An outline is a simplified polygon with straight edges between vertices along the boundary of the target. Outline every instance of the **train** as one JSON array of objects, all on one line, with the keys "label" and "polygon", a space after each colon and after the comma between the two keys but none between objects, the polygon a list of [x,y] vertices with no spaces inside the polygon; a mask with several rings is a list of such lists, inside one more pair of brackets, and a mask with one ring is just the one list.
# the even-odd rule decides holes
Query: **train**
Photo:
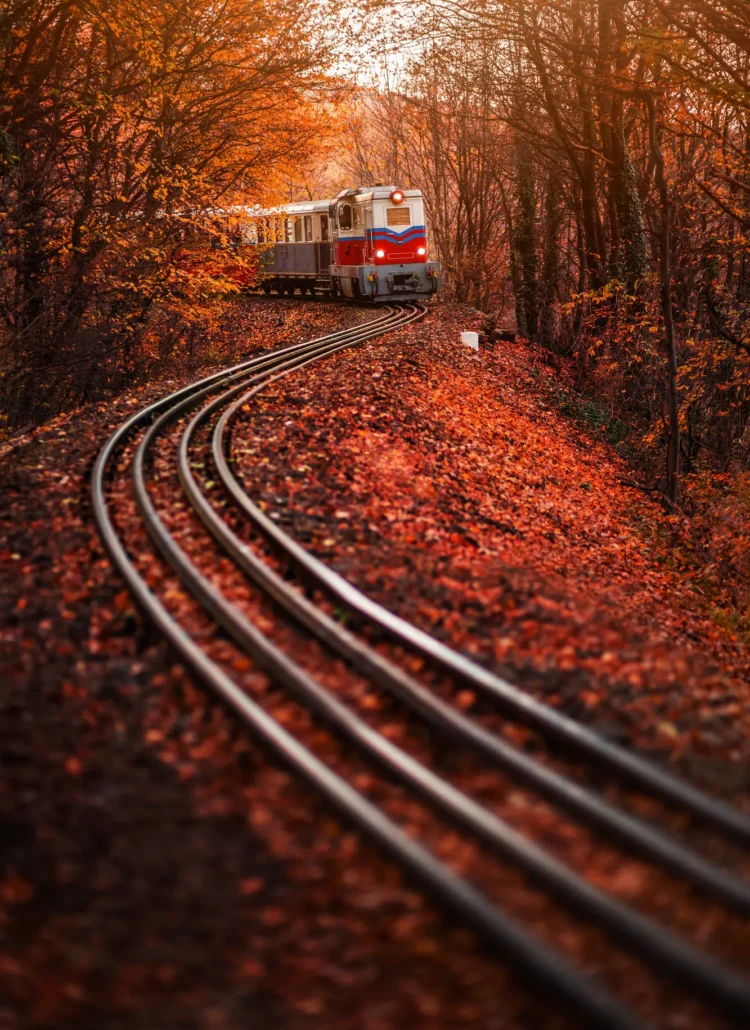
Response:
[{"label": "train", "polygon": [[247,248],[256,248],[255,283],[265,293],[292,294],[296,292],[331,296],[376,303],[425,299],[436,293],[440,286],[440,264],[429,259],[423,197],[420,190],[378,184],[373,186],[344,189],[334,199],[294,203],[269,209],[242,209],[236,246],[248,254]]}]

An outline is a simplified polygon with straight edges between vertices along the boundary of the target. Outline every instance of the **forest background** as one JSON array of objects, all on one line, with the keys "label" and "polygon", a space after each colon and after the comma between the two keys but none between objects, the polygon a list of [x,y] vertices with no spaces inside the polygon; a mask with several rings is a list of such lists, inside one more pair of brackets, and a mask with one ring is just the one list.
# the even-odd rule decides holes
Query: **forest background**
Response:
[{"label": "forest background", "polygon": [[553,400],[592,431],[603,434],[633,463],[635,482],[665,504],[675,542],[695,555],[696,585],[716,599],[716,615],[739,633],[750,633],[750,128],[750,4],[740,0],[514,0],[428,0],[407,4],[250,0],[4,0],[0,22],[0,434],[10,435],[81,404],[112,396],[147,376],[229,356],[241,343],[231,335],[237,287],[224,250],[207,247],[205,261],[179,260],[190,240],[222,242],[215,211],[237,205],[329,196],[343,185],[389,182],[424,190],[435,255],[445,268],[443,298],[485,311],[488,327],[514,328],[564,371]]}]

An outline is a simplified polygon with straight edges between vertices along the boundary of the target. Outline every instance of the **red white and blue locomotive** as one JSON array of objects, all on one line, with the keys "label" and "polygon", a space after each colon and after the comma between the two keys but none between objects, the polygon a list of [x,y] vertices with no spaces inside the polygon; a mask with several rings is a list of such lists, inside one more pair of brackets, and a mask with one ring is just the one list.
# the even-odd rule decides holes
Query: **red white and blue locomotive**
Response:
[{"label": "red white and blue locomotive", "polygon": [[420,190],[404,190],[391,186],[378,185],[344,190],[333,200],[292,204],[272,209],[245,211],[247,221],[242,233],[243,242],[258,246],[258,281],[265,293],[320,293],[376,302],[425,298],[437,291],[440,284],[440,265],[428,259],[423,199]]}]

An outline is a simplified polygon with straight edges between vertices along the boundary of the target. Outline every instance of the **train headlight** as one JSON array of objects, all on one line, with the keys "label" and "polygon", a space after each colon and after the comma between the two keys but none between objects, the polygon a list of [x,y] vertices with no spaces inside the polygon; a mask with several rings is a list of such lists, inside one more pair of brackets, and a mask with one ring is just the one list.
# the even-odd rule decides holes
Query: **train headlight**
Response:
[{"label": "train headlight", "polygon": [[376,257],[381,259],[385,257],[385,251],[381,249],[377,249],[375,253]]},{"label": "train headlight", "polygon": [[391,192],[390,198],[391,202],[395,204],[400,204],[405,198],[404,191],[397,189]]},{"label": "train headlight", "polygon": [[418,247],[417,249],[417,253],[420,257],[426,255],[426,248],[424,247]]}]

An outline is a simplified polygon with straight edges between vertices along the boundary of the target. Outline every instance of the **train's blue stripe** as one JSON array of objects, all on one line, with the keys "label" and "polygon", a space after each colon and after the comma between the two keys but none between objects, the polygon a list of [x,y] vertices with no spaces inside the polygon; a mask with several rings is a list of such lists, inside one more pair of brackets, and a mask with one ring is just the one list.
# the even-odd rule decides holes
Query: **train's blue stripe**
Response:
[{"label": "train's blue stripe", "polygon": [[396,236],[403,235],[416,230],[420,230],[424,231],[425,226],[419,225],[412,225],[401,231],[397,231],[387,227],[379,227],[371,229],[367,229],[367,233],[379,232],[383,232],[387,234]]},{"label": "train's blue stripe", "polygon": [[[339,236],[337,242],[341,243],[364,242],[368,240],[402,244],[406,242],[410,242],[414,239],[425,236],[425,226],[413,226],[401,233],[397,233],[389,229],[366,229],[366,236]],[[276,241],[280,245],[294,245],[307,241]]]},{"label": "train's blue stripe", "polygon": [[366,229],[366,236],[338,236],[338,243],[368,242],[389,243],[393,245],[401,245],[413,242],[417,239],[424,237],[426,231],[424,226],[412,226],[399,233],[388,228]]}]

